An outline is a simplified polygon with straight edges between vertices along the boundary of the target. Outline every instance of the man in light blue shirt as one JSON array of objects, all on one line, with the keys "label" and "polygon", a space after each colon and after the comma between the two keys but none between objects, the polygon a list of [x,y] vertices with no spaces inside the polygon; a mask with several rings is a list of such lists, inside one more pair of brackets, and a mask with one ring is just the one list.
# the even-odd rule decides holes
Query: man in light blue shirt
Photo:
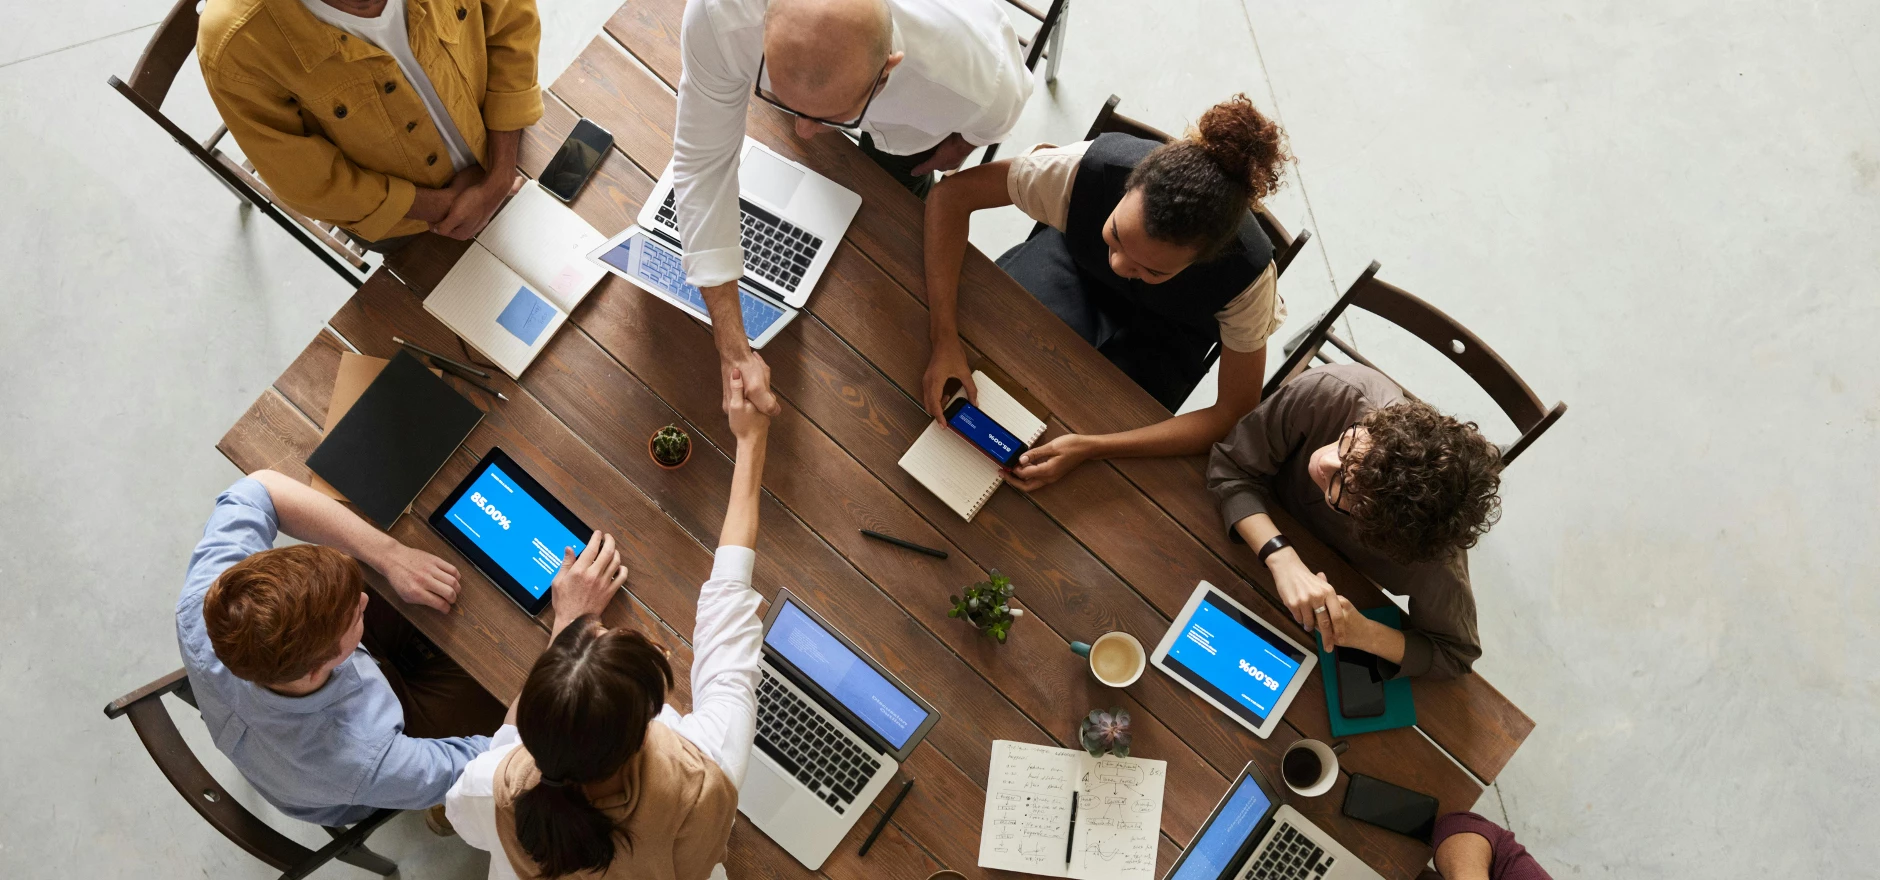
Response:
[{"label": "man in light blue shirt", "polygon": [[[381,573],[405,602],[447,612],[457,596],[456,569],[436,556],[405,546],[314,489],[265,469],[239,481],[220,495],[191,561],[177,609],[177,633],[192,690],[213,740],[258,792],[290,817],[329,826],[350,825],[379,808],[416,809],[438,805],[467,762],[485,749],[505,710],[458,667],[426,644],[390,604],[366,592],[360,562]],[[272,549],[279,531],[310,543]]]}]

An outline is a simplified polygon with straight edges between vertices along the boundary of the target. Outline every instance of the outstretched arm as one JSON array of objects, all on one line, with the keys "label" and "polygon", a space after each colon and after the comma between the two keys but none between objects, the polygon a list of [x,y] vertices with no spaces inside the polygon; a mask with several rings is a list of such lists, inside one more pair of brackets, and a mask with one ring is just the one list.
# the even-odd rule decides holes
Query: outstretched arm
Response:
[{"label": "outstretched arm", "polygon": [[754,548],[758,529],[761,486],[770,417],[747,397],[745,381],[741,371],[734,371],[730,380],[730,388],[726,403],[730,426],[737,440],[736,457],[730,495],[719,542],[720,547],[734,546]]},{"label": "outstretched arm", "polygon": [[456,567],[429,553],[409,547],[369,524],[330,497],[273,470],[261,470],[249,475],[268,490],[283,532],[302,541],[329,546],[353,556],[383,574],[404,602],[423,605],[447,613],[457,597],[458,583]]},{"label": "outstretched arm", "polygon": [[950,378],[960,380],[969,398],[976,403],[976,388],[971,378],[957,326],[957,288],[968,241],[971,214],[978,210],[1013,204],[1006,185],[1010,159],[974,167],[944,179],[933,190],[926,201],[924,225],[924,250],[925,282],[930,319],[930,359],[923,381],[922,403],[932,417],[941,418],[946,396],[943,389]]}]

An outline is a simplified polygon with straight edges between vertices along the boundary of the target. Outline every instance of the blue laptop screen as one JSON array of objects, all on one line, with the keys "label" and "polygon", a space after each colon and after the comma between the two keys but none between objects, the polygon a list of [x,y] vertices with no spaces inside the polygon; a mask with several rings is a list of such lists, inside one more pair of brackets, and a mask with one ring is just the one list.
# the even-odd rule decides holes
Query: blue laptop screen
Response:
[{"label": "blue laptop screen", "polygon": [[586,546],[584,538],[575,536],[566,526],[525,491],[495,463],[489,464],[446,514],[449,521],[538,600],[544,594],[562,563],[563,549],[571,546],[578,555]]},{"label": "blue laptop screen", "polygon": [[793,604],[786,601],[765,636],[765,644],[806,676],[898,750],[927,718],[927,711],[907,697],[899,688]]},{"label": "blue laptop screen", "polygon": [[1267,629],[1233,606],[1209,593],[1204,597],[1166,656],[1171,665],[1228,707],[1258,723],[1269,716],[1301,667],[1305,656],[1290,645],[1269,635]]},{"label": "blue laptop screen", "polygon": [[1209,823],[1191,843],[1180,866],[1167,880],[1220,880],[1235,866],[1232,862],[1271,805],[1270,800],[1250,776],[1243,774]]},{"label": "blue laptop screen", "polygon": [[[602,261],[641,282],[657,286],[660,291],[685,304],[698,316],[709,318],[709,312],[700,290],[686,281],[682,261],[678,255],[650,241],[643,235],[633,235],[599,257]],[[740,285],[740,306],[747,337],[754,340],[787,314],[784,309],[755,295]]]}]

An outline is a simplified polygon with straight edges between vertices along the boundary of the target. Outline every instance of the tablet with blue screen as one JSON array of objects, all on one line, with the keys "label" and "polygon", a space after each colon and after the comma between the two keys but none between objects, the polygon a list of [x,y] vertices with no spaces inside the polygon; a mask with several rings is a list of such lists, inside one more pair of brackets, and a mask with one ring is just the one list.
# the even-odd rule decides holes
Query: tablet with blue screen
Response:
[{"label": "tablet with blue screen", "polygon": [[1197,587],[1151,657],[1151,663],[1264,739],[1269,735],[1319,660],[1316,655],[1204,580]]},{"label": "tablet with blue screen", "polygon": [[[591,260],[710,325],[711,317],[700,288],[687,282],[681,254],[661,240],[636,226],[629,227],[589,254]],[[794,319],[798,312],[740,282],[740,311],[747,339],[753,349],[760,349]]]},{"label": "tablet with blue screen", "polygon": [[500,449],[493,447],[427,520],[432,526],[532,617],[548,604],[550,584],[563,563],[565,547],[579,555],[594,532]]}]

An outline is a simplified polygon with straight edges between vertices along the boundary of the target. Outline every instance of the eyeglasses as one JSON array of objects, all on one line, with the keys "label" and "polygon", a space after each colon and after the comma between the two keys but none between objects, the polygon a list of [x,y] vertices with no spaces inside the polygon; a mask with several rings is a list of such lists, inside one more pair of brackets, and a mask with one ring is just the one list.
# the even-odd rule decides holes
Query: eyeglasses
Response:
[{"label": "eyeglasses", "polygon": [[861,112],[852,121],[844,122],[809,115],[798,111],[786,105],[773,94],[766,92],[761,86],[766,60],[765,56],[760,56],[760,65],[753,86],[753,95],[773,107],[794,117],[823,125],[850,133],[858,132],[874,97],[878,95],[888,69],[886,62],[876,77]]},{"label": "eyeglasses", "polygon": [[1330,482],[1325,497],[1327,505],[1335,511],[1347,516],[1351,516],[1351,511],[1342,506],[1345,494],[1352,454],[1355,449],[1359,424],[1354,422],[1341,433],[1337,449],[1340,461],[1339,467]]}]

